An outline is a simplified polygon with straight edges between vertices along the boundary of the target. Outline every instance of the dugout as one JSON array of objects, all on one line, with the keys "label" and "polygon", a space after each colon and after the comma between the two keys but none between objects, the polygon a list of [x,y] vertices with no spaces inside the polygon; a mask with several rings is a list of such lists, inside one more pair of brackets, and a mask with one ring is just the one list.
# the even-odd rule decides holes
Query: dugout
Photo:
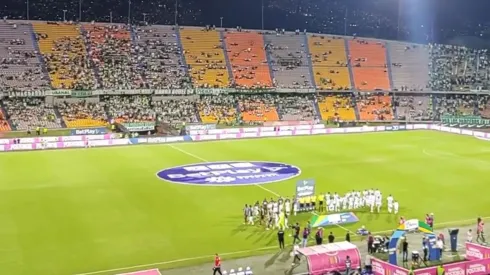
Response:
[{"label": "dugout", "polygon": [[349,242],[343,241],[345,242],[340,242],[328,244],[312,246],[298,249],[299,255],[306,259],[308,273],[312,275],[319,275],[334,271],[345,271],[345,261],[348,255],[351,261],[351,269],[358,269],[361,265],[361,256],[357,246]]}]

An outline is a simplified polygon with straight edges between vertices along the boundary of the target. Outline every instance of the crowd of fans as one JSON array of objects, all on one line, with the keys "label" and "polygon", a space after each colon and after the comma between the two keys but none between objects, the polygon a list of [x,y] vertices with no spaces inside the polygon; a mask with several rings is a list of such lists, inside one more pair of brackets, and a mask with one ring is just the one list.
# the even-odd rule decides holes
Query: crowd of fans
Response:
[{"label": "crowd of fans", "polygon": [[196,109],[196,101],[188,99],[177,100],[171,99],[154,102],[154,109],[156,113],[157,117],[156,117],[159,122],[169,123],[172,124],[184,122],[187,123],[197,123],[198,121]]},{"label": "crowd of fans", "polygon": [[74,103],[63,102],[56,105],[67,125],[72,124],[69,122],[86,121],[90,121],[85,124],[95,124],[96,122],[100,122],[100,124],[104,124],[108,122],[108,118],[104,108],[101,103],[95,103],[83,101],[78,102]]},{"label": "crowd of fans", "polygon": [[473,95],[464,95],[459,94],[455,95],[438,95],[434,96],[436,109],[435,119],[439,119],[445,115],[457,116],[466,115],[478,115],[478,101],[477,96]]},{"label": "crowd of fans", "polygon": [[134,47],[131,43],[131,37],[130,28],[126,25],[100,25],[92,24],[84,27],[86,31],[85,37],[89,46],[89,55],[94,65],[94,69],[101,79],[102,87],[108,89],[129,89],[146,88],[145,83],[146,71],[140,62],[141,56],[136,53]]},{"label": "crowd of fans", "polygon": [[420,121],[425,120],[432,120],[434,117],[433,107],[432,100],[432,96],[403,95],[395,95],[393,99],[397,117],[395,118],[398,120],[416,120]]},{"label": "crowd of fans", "polygon": [[233,95],[221,95],[219,96],[201,96],[197,106],[199,112],[204,119],[208,117],[210,122],[231,122],[237,118],[237,105],[238,103],[236,99]]},{"label": "crowd of fans", "polygon": [[285,120],[309,121],[314,120],[319,118],[319,115],[316,110],[313,96],[279,96],[276,102],[277,107],[282,119]]},{"label": "crowd of fans", "polygon": [[139,27],[135,29],[136,39],[137,43],[134,47],[133,51],[138,57],[138,61],[147,72],[146,81],[149,88],[154,89],[177,88],[187,88],[191,86],[189,77],[187,77],[181,57],[182,52],[177,42],[177,37],[174,29],[167,29],[156,26],[154,27]]},{"label": "crowd of fans", "polygon": [[61,128],[61,118],[58,117],[53,107],[46,104],[45,105],[44,98],[32,97],[27,98],[13,98],[2,101],[8,114],[7,117],[12,123],[14,128],[18,130],[25,130],[34,129],[38,127],[49,128]]},{"label": "crowd of fans", "polygon": [[436,91],[483,90],[487,90],[490,86],[490,77],[489,79],[490,65],[487,50],[485,49],[479,50],[460,46],[435,44],[429,46],[430,54],[429,66],[430,80],[429,86]]},{"label": "crowd of fans", "polygon": [[391,98],[383,95],[384,94],[378,94],[364,93],[366,94],[361,94],[356,98],[358,105],[359,110],[362,119],[364,113],[364,118],[371,120],[371,119],[378,120],[391,120],[393,112],[393,108],[391,102]]},{"label": "crowd of fans", "polygon": [[0,23],[0,88],[4,91],[18,91],[41,90],[49,88],[49,78],[43,71],[38,58],[38,53],[34,48],[34,44],[29,25],[22,23],[11,23],[5,20]]},{"label": "crowd of fans", "polygon": [[104,101],[107,107],[108,116],[118,122],[124,123],[129,122],[134,122],[155,121],[156,117],[156,113],[151,104],[151,97],[143,95],[137,95],[135,96],[107,96],[103,97],[103,101]]}]

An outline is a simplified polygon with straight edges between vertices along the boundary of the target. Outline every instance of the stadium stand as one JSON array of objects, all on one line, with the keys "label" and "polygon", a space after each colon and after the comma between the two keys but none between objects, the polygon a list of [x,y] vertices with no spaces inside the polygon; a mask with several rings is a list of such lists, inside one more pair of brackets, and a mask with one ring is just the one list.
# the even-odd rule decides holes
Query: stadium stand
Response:
[{"label": "stadium stand", "polygon": [[185,60],[189,67],[190,74],[194,86],[199,87],[220,88],[230,86],[230,77],[226,66],[226,62],[222,43],[219,32],[212,29],[203,29],[183,28],[180,32],[181,41],[184,52]]},{"label": "stadium stand", "polygon": [[108,125],[108,118],[103,106],[97,103],[93,103],[82,101],[81,102],[73,103],[64,102],[56,106],[62,116],[65,123],[68,128],[93,127],[102,127]]},{"label": "stadium stand", "polygon": [[348,121],[349,120],[356,120],[355,105],[353,99],[353,94],[349,93],[342,93],[340,94],[332,94],[320,95],[318,98],[318,106],[320,110],[321,114],[321,118],[324,120],[329,120],[336,119]]},{"label": "stadium stand", "polygon": [[436,119],[440,119],[443,115],[457,116],[461,116],[476,115],[478,112],[478,103],[477,99],[475,95],[449,94],[439,94],[434,96],[436,104]]},{"label": "stadium stand", "polygon": [[482,50],[473,49],[465,47],[449,45],[429,44],[430,60],[429,64],[430,74],[430,87],[436,91],[464,91],[482,89],[489,89],[489,63],[486,49]]},{"label": "stadium stand", "polygon": [[389,51],[391,56],[391,66],[394,90],[399,91],[421,91],[428,90],[429,74],[428,66],[426,65],[429,59],[429,53],[427,47],[423,45],[407,44],[399,42],[388,42]]},{"label": "stadium stand", "polygon": [[212,123],[229,122],[233,121],[237,119],[237,101],[235,97],[231,95],[222,95],[218,96],[201,96],[201,97],[197,105],[197,108],[202,122],[207,123]]},{"label": "stadium stand", "polygon": [[328,90],[348,90],[352,87],[349,74],[349,70],[347,66],[348,62],[345,46],[345,41],[343,38],[318,35],[310,35],[308,38],[308,43],[311,59],[316,87],[319,89]]},{"label": "stadium stand", "polygon": [[396,114],[395,119],[400,120],[420,120],[418,121],[426,120],[431,120],[433,117],[433,110],[432,97],[425,95],[416,95],[418,94],[410,95],[406,95],[396,94],[393,98]]},{"label": "stadium stand", "polygon": [[12,23],[6,20],[0,21],[0,88],[6,91],[15,90],[20,91],[39,89],[49,89],[49,82],[46,76],[42,70],[42,65],[35,47],[35,41],[30,24],[21,22]]},{"label": "stadium stand", "polygon": [[316,110],[313,96],[290,95],[288,96],[280,96],[277,100],[277,110],[281,120],[290,121],[311,121],[318,118]]},{"label": "stadium stand", "polygon": [[165,26],[143,26],[135,29],[136,45],[134,50],[138,57],[139,61],[148,73],[146,80],[150,89],[181,88],[186,88],[190,87],[190,83],[189,79],[186,75],[185,66],[182,61],[182,54],[177,37],[176,32],[173,27]]},{"label": "stadium stand", "polygon": [[190,123],[195,123],[199,122],[197,113],[196,112],[196,103],[194,100],[186,99],[174,100],[170,99],[168,100],[164,100],[152,102],[156,116],[157,120],[162,122],[169,123],[179,123],[183,122]]},{"label": "stadium stand", "polygon": [[6,116],[3,110],[2,109],[4,108],[0,109],[0,132],[6,132],[11,130],[11,128],[9,124]]},{"label": "stadium stand", "polygon": [[52,129],[55,128],[61,128],[61,119],[57,117],[54,108],[45,104],[44,102],[44,98],[32,97],[26,98],[11,98],[3,101],[5,107],[13,126],[16,130],[22,130],[33,129],[36,127],[44,127]]},{"label": "stadium stand", "polygon": [[225,38],[227,53],[232,67],[234,83],[237,87],[246,88],[258,88],[271,87],[273,86],[269,67],[266,56],[264,38],[262,34],[255,32],[242,31],[238,32],[226,32]]},{"label": "stadium stand", "polygon": [[89,45],[89,54],[94,66],[99,72],[103,87],[107,89],[124,89],[145,88],[143,68],[138,64],[139,56],[131,55],[132,47],[130,29],[125,25],[94,24],[86,24],[82,26],[86,38]]},{"label": "stadium stand", "polygon": [[488,95],[479,95],[477,99],[478,99],[478,113],[481,117],[486,118],[490,118],[490,96]]},{"label": "stadium stand", "polygon": [[362,91],[387,91],[391,90],[389,77],[387,67],[385,43],[372,40],[354,39],[350,39],[349,44],[350,61],[354,78],[355,88]]},{"label": "stadium stand", "polygon": [[102,97],[105,104],[107,113],[110,116],[108,117],[113,119],[119,123],[140,122],[149,121],[154,121],[156,117],[156,112],[152,109],[151,102],[151,97],[147,96],[139,95],[134,96],[106,96]]},{"label": "stadium stand", "polygon": [[47,22],[49,23],[35,22],[33,27],[37,34],[39,47],[48,71],[51,81],[51,86],[56,89],[74,89],[79,90],[96,88],[96,82],[94,72],[88,58],[84,41],[80,31],[80,27],[74,24],[67,23]]},{"label": "stadium stand", "polygon": [[361,120],[393,120],[392,99],[390,96],[379,94],[375,94],[367,93],[365,94],[361,94],[356,98],[358,110],[359,110]]},{"label": "stadium stand", "polygon": [[242,95],[238,97],[239,101],[239,108],[242,116],[242,120],[246,122],[279,121],[279,116],[276,108],[277,96],[264,94],[262,95]]},{"label": "stadium stand", "polygon": [[270,62],[272,65],[275,86],[281,88],[312,88],[310,70],[304,36],[293,33],[283,33],[277,32],[275,33],[267,33],[263,36],[266,42],[266,49],[270,57]]}]

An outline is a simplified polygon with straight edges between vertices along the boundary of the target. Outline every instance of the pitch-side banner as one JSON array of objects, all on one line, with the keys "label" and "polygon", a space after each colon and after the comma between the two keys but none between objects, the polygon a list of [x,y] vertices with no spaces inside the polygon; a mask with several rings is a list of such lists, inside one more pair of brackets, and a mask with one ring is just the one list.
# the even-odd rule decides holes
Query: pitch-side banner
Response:
[{"label": "pitch-side banner", "polygon": [[304,180],[301,180],[297,181],[296,188],[296,196],[299,197],[311,196],[315,194],[315,181],[312,179],[308,179]]}]

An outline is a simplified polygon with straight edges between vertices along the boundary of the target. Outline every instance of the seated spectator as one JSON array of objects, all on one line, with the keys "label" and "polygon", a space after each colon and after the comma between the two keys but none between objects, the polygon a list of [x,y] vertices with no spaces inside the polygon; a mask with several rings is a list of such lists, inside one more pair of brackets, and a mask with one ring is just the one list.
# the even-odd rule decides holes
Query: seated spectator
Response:
[{"label": "seated spectator", "polygon": [[197,105],[197,108],[203,121],[203,122],[214,123],[230,123],[237,119],[237,100],[235,96],[231,95],[221,95],[219,96],[201,96],[201,97]]},{"label": "seated spectator", "polygon": [[57,117],[53,107],[49,106],[44,103],[44,98],[29,97],[27,98],[11,98],[4,100],[4,102],[9,118],[12,122],[14,128],[18,130],[23,130],[32,129],[37,127],[56,128],[61,128],[61,119]]},{"label": "seated spectator", "polygon": [[156,111],[157,120],[160,122],[170,123],[172,124],[185,122],[186,123],[196,123],[198,122],[196,110],[196,102],[188,99],[172,100],[165,100],[153,102],[155,113]]},{"label": "seated spectator", "polygon": [[68,127],[73,128],[80,127],[103,126],[108,125],[108,118],[103,107],[100,103],[92,103],[84,101],[79,101],[81,102],[73,103],[64,102],[57,105],[57,107],[63,117],[64,120]]},{"label": "seated spectator", "polygon": [[465,95],[458,94],[454,95],[435,95],[436,115],[436,119],[440,120],[441,117],[445,115],[455,116],[474,115],[478,113],[478,103],[475,95]]},{"label": "seated spectator", "polygon": [[313,100],[313,96],[292,95],[290,96],[279,96],[277,101],[278,111],[280,112],[282,121],[283,120],[311,121],[318,118],[318,115],[314,106]]},{"label": "seated spectator", "polygon": [[394,95],[394,102],[396,110],[397,120],[432,120],[434,117],[433,113],[432,96],[428,95],[424,96],[416,95],[412,96],[406,95]]},{"label": "seated spectator", "polygon": [[107,107],[108,115],[117,122],[122,123],[136,122],[155,121],[157,116],[156,111],[152,107],[151,100],[151,96],[139,95],[133,96],[107,96],[103,97],[103,101]]}]

